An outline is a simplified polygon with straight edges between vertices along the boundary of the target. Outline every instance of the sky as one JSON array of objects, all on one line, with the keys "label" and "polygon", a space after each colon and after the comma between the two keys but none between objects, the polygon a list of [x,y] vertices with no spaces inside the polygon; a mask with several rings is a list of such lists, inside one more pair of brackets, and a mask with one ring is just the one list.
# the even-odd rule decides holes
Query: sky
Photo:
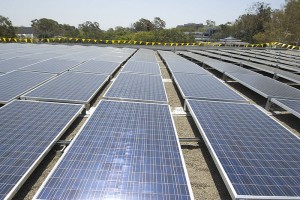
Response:
[{"label": "sky", "polygon": [[128,27],[133,23],[142,18],[148,19],[152,21],[155,17],[159,17],[166,22],[166,27],[170,28],[187,23],[205,23],[207,19],[215,21],[217,25],[235,21],[240,15],[244,14],[249,7],[254,3],[258,1],[270,4],[272,9],[279,9],[284,7],[285,0],[0,0],[1,5],[0,10],[0,15],[7,17],[11,20],[14,26],[30,26],[33,19],[47,18],[52,19],[62,24],[66,23],[75,26],[86,21],[98,22],[101,29],[105,30],[119,26]]}]

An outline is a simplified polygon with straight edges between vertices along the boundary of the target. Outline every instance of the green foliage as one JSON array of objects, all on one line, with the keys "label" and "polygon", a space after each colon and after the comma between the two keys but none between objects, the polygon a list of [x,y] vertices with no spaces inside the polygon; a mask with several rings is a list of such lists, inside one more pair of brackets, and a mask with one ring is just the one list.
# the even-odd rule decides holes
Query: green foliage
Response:
[{"label": "green foliage", "polygon": [[9,18],[4,17],[0,15],[0,36],[3,37],[15,37],[16,33],[16,28],[13,27],[12,23],[9,19]]},{"label": "green foliage", "polygon": [[31,25],[34,31],[37,36],[37,37],[42,38],[47,38],[56,36],[60,34],[60,26],[58,22],[54,20],[45,18],[40,18],[42,19],[35,19],[30,22],[32,23]]},{"label": "green foliage", "polygon": [[95,22],[87,21],[79,25],[78,28],[79,29],[80,37],[87,38],[99,38],[103,35],[102,31],[98,22]]}]

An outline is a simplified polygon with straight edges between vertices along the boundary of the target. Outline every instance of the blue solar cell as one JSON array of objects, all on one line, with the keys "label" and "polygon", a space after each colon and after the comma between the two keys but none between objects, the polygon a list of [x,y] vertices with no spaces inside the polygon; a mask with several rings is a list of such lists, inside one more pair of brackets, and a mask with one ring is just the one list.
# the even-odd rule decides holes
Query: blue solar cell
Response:
[{"label": "blue solar cell", "polygon": [[181,73],[174,73],[174,78],[175,82],[179,89],[184,99],[208,99],[212,100],[231,101],[247,101],[243,97],[238,94],[231,89],[212,75],[187,74]]},{"label": "blue solar cell", "polygon": [[24,93],[36,86],[44,82],[54,76],[50,74],[46,74],[33,72],[15,71],[10,73],[6,74],[0,76],[0,103],[6,103],[17,97],[21,96]]},{"label": "blue solar cell", "polygon": [[80,64],[80,61],[69,60],[53,58],[42,62],[36,63],[38,64],[31,65],[27,67],[22,68],[22,70],[31,71],[41,72],[50,73],[61,73],[68,70],[69,69],[76,66],[76,65]]},{"label": "blue solar cell", "polygon": [[300,139],[256,107],[250,104],[245,104],[218,102],[188,100],[187,105],[195,121],[199,128],[203,138],[226,184],[233,199],[295,199],[300,198]]},{"label": "blue solar cell", "polygon": [[298,100],[279,99],[271,99],[271,101],[284,109],[290,112],[294,115],[298,117],[299,119],[300,117],[300,101]]},{"label": "blue solar cell", "polygon": [[81,105],[63,104],[46,103],[26,101],[14,101],[0,108],[0,199],[11,198],[17,190],[21,187],[22,181],[25,181],[27,176],[32,172],[54,143],[62,135],[64,131],[69,125],[80,113],[83,108]]},{"label": "blue solar cell", "polygon": [[161,74],[160,69],[158,63],[144,62],[140,62],[128,61],[125,65],[123,69],[122,68],[122,73],[129,73],[146,74],[159,75]]},{"label": "blue solar cell", "polygon": [[112,74],[119,68],[120,64],[121,63],[116,62],[102,61],[91,60],[84,63],[73,69],[73,71],[87,72],[92,73],[103,74],[107,74],[111,75]]},{"label": "blue solar cell", "polygon": [[23,95],[22,98],[35,100],[52,101],[63,102],[78,103],[88,104],[95,95],[108,80],[108,76],[104,75],[84,73],[72,72],[67,72],[50,81],[33,90],[28,93]]},{"label": "blue solar cell", "polygon": [[192,199],[192,194],[180,151],[178,141],[170,113],[169,106],[165,105],[109,101],[105,100],[100,102],[95,111],[82,130],[72,142],[67,151],[43,184],[36,196],[37,199],[151,199]]},{"label": "blue solar cell", "polygon": [[166,103],[167,99],[165,89],[162,80],[161,76],[153,75],[132,74],[126,73],[120,73],[114,82],[108,90],[104,95],[105,98],[121,99],[141,101],[162,102]]},{"label": "blue solar cell", "polygon": [[4,60],[0,62],[0,72],[1,72],[5,73],[10,72],[23,67],[36,63],[41,61],[41,60],[29,58],[14,58],[12,59]]},{"label": "blue solar cell", "polygon": [[226,75],[242,84],[252,90],[265,97],[265,98],[278,97],[293,99],[300,99],[300,91],[297,89],[273,79],[265,76],[252,74],[227,73],[225,73]]}]

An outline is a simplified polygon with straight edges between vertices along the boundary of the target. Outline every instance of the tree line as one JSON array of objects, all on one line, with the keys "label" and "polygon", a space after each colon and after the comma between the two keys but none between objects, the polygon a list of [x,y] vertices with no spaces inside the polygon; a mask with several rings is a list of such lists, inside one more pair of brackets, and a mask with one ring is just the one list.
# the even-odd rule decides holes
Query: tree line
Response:
[{"label": "tree line", "polygon": [[[286,0],[284,7],[280,9],[273,10],[269,4],[258,2],[253,4],[246,12],[233,22],[230,22],[216,26],[214,21],[210,20],[206,20],[206,26],[200,27],[182,27],[166,29],[166,22],[158,17],[155,17],[152,21],[142,18],[136,22],[132,23],[130,27],[124,27],[118,26],[105,31],[100,28],[100,24],[96,22],[87,21],[81,24],[77,27],[66,24],[61,24],[55,20],[44,18],[31,20],[31,27],[33,28],[35,37],[42,38],[64,37],[83,38],[110,40],[131,40],[140,41],[163,42],[195,42],[193,32],[208,32],[211,41],[217,41],[222,38],[230,36],[240,39],[245,42],[253,43],[280,42],[288,43],[298,45],[300,44],[300,0]],[[0,16],[0,37],[16,37],[16,29],[8,18]],[[185,33],[190,31],[190,35]]]}]

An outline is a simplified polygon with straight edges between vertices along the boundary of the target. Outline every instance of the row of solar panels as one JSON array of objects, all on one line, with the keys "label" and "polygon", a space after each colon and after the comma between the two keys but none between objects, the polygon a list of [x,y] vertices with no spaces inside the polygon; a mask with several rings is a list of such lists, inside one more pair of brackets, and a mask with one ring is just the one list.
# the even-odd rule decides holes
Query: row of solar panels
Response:
[{"label": "row of solar panels", "polygon": [[[156,104],[160,102],[166,103],[166,98],[159,67],[156,61],[153,51],[145,50],[139,50],[130,58],[103,97],[112,100],[102,100],[82,130],[72,142],[68,150],[57,164],[40,189],[35,197],[39,199],[90,199],[94,198],[105,199],[194,199],[180,150],[177,136],[172,119],[169,106],[165,104]],[[121,102],[115,100],[127,100]],[[148,101],[154,101],[149,105]]]},{"label": "row of solar panels", "polygon": [[[224,93],[225,89],[217,93],[218,99],[206,98],[202,98],[209,96],[204,94],[213,94],[220,86],[221,82],[217,83],[210,81],[207,77],[212,76],[195,73],[190,68],[191,64],[181,58],[173,53],[169,52],[159,51],[160,54],[167,64],[175,80],[176,85],[182,90],[183,97],[186,98],[186,105],[198,127],[199,130],[221,175],[230,194],[233,199],[300,199],[300,142],[299,138],[277,122],[256,106],[243,102],[233,102],[244,99],[236,93],[236,98],[228,98]],[[172,62],[181,63],[182,73],[180,73],[179,78],[177,73],[172,72]],[[199,94],[197,99],[185,95],[190,88],[193,88],[193,94]],[[251,76],[251,73],[247,74],[240,75]]]},{"label": "row of solar panels", "polygon": [[[295,88],[271,78],[264,76],[252,71],[230,63],[228,63],[189,52],[178,52],[181,54],[191,58],[200,62],[208,66],[237,81],[243,85],[259,94],[264,97],[268,99],[266,107],[268,109],[270,106],[270,102],[272,102],[287,110],[292,113],[296,116],[299,116],[300,110],[300,91]],[[193,51],[196,52],[203,53],[200,51]]]},{"label": "row of solar panels", "polygon": [[[39,199],[121,199],[194,199],[184,164],[169,106],[165,104],[101,100],[93,113],[73,140],[64,154],[47,178],[34,198]],[[23,100],[15,100],[0,108],[0,199],[13,197],[20,187],[55,143],[83,110],[84,106],[80,104],[69,104],[70,99],[75,100],[80,96],[88,98],[94,92],[107,80],[107,76],[98,74],[69,71],[64,73],[22,96],[25,99],[34,99],[40,101]],[[151,96],[150,101],[166,103],[166,96],[157,62],[153,62],[155,58],[153,51],[141,50],[122,68],[122,73],[118,76],[106,94],[106,98],[114,98],[113,93],[117,94],[117,99],[123,99],[122,94],[130,93],[125,99],[132,101],[136,101],[135,93],[143,93],[139,100],[144,101],[149,101],[147,94]],[[3,75],[22,73],[34,73],[30,72],[17,71]],[[56,101],[63,102],[67,99],[67,103],[54,103],[41,101]],[[123,89],[127,92],[118,95]],[[32,75],[27,81],[34,79]]]},{"label": "row of solar panels", "polygon": [[[109,78],[120,66],[135,50],[125,50],[120,58],[124,60],[113,61],[114,57],[112,55],[109,61],[95,60],[95,59],[86,61],[78,65],[78,61],[71,60],[51,59],[25,68],[21,66],[28,65],[17,58],[11,59],[6,61],[13,61],[19,64],[18,65],[19,69],[0,76],[0,103],[4,104],[21,96],[22,99],[28,99],[44,101],[50,101],[76,103],[88,104],[94,96],[108,80]],[[10,65],[6,65],[5,61],[0,61],[4,66],[11,67]],[[114,51],[109,50],[110,53]],[[90,60],[93,57],[89,57]]]}]

